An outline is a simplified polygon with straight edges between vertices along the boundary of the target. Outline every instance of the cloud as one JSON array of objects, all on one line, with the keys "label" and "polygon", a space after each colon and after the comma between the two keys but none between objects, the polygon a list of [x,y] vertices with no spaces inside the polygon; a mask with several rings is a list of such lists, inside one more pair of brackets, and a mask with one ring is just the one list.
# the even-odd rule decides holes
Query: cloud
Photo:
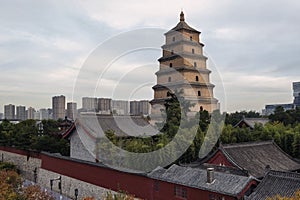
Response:
[{"label": "cloud", "polygon": [[[68,99],[72,99],[73,85],[78,80],[77,76],[89,55],[98,45],[119,34],[129,30],[148,27],[159,27],[167,30],[175,26],[178,21],[179,13],[182,8],[185,12],[186,21],[193,27],[201,31],[201,40],[206,44],[205,49],[213,66],[208,66],[215,69],[212,73],[212,82],[218,84],[215,91],[218,98],[223,99],[220,80],[224,80],[224,88],[228,97],[226,109],[230,111],[245,109],[255,109],[260,110],[266,103],[291,102],[291,82],[298,80],[300,57],[300,39],[299,14],[300,2],[290,0],[282,1],[262,0],[258,2],[226,0],[198,1],[166,1],[154,2],[149,0],[143,1],[130,0],[126,1],[83,1],[77,2],[66,0],[57,2],[53,1],[24,1],[12,0],[1,4],[0,11],[0,113],[3,109],[3,105],[10,103],[30,105],[36,107],[51,107],[51,95],[66,94]],[[158,69],[157,59],[162,52],[151,53],[146,52],[134,57],[127,56],[115,62],[114,66],[103,80],[108,84],[116,84],[122,75],[128,73],[122,80],[122,85],[119,89],[124,91],[126,87],[134,89],[136,85],[141,85],[156,78],[153,72]],[[80,81],[87,83],[98,76],[97,72],[101,71],[103,66],[85,72]],[[105,50],[108,56],[111,51],[118,51],[121,44],[130,43],[131,40],[121,40]],[[140,71],[129,71],[135,66],[145,66],[154,62],[156,70],[148,68]],[[157,48],[163,44],[164,37],[162,33],[158,38],[145,38],[151,43],[153,39],[158,43]],[[152,88],[144,89],[139,95],[145,97],[152,95]],[[105,94],[111,92],[108,87],[101,91]],[[118,98],[122,97],[122,92],[118,92]],[[94,90],[89,88],[86,84],[86,91]],[[221,77],[217,78],[217,69]]]}]

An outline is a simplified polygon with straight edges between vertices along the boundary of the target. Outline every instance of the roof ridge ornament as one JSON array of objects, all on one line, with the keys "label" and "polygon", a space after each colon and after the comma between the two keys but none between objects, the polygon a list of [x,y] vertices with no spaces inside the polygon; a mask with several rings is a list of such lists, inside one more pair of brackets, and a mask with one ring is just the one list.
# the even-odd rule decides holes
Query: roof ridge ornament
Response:
[{"label": "roof ridge ornament", "polygon": [[183,11],[181,11],[180,15],[180,19],[181,23],[183,21],[185,21],[184,15]]}]

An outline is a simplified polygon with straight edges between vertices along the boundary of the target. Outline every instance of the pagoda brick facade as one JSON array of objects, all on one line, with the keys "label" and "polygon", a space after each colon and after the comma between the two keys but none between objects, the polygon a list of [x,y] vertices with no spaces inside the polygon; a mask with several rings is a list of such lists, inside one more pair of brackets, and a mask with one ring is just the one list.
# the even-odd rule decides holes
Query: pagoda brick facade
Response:
[{"label": "pagoda brick facade", "polygon": [[162,57],[158,59],[160,64],[159,71],[156,72],[157,80],[157,84],[153,86],[154,92],[154,99],[150,102],[152,105],[153,114],[160,111],[154,107],[158,104],[163,105],[168,96],[168,91],[182,91],[182,96],[194,106],[190,108],[191,112],[197,112],[202,109],[211,112],[214,110],[218,109],[218,100],[214,98],[213,91],[214,85],[210,83],[210,76],[211,71],[207,69],[206,62],[208,58],[203,55],[203,49],[204,45],[200,40],[200,32],[189,26],[185,21],[183,12],[180,13],[180,22],[172,29],[165,34],[166,39],[165,43],[162,47],[163,53]]}]

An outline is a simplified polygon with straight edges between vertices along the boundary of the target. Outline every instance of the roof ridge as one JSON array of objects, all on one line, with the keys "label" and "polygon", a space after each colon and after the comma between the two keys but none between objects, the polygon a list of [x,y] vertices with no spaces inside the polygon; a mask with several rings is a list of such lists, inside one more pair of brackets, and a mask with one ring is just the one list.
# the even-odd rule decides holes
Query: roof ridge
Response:
[{"label": "roof ridge", "polygon": [[300,174],[295,172],[281,171],[271,170],[267,173],[267,177],[268,175],[270,176],[274,176],[282,178],[289,178],[298,179],[300,182]]},{"label": "roof ridge", "polygon": [[260,119],[265,120],[270,120],[268,118],[258,117],[253,118],[249,117],[245,117],[244,119],[257,119],[262,120]]},{"label": "roof ridge", "polygon": [[226,144],[222,144],[223,148],[226,148],[224,149],[229,148],[241,147],[254,146],[258,146],[266,144],[272,144],[274,143],[273,140],[268,140],[266,141],[254,141],[246,142],[236,143]]}]

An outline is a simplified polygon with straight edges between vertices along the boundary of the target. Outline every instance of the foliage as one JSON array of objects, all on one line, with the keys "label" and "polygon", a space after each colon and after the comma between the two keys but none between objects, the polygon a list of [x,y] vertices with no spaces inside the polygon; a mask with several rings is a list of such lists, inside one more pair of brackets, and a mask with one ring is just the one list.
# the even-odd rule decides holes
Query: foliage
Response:
[{"label": "foliage", "polygon": [[133,197],[135,196],[129,195],[123,192],[115,193],[113,195],[113,193],[109,191],[108,193],[107,191],[105,198],[104,196],[104,200],[132,200],[136,199]]},{"label": "foliage", "polygon": [[261,125],[256,125],[253,131],[246,127],[240,128],[238,127],[233,129],[232,125],[226,125],[222,131],[221,140],[223,144],[236,143],[254,141],[261,141],[274,140],[276,144],[288,154],[294,157],[300,158],[300,123],[294,127],[290,125],[286,126],[282,123],[275,122],[277,123],[267,123],[264,127]]},{"label": "foliage", "polygon": [[23,198],[27,200],[54,200],[54,198],[47,193],[48,192],[42,191],[40,187],[36,185],[32,185],[22,189],[21,195],[22,197]]},{"label": "foliage", "polygon": [[0,189],[1,187],[0,194],[0,200],[14,200],[19,199],[18,189],[21,184],[21,179],[19,175],[14,171],[9,171],[4,170],[0,171]]},{"label": "foliage", "polygon": [[246,112],[248,111],[240,111],[242,112],[229,113],[231,114],[227,113],[226,115],[225,124],[229,125],[229,124],[233,126],[237,124],[239,121],[243,119],[243,117],[250,118],[260,118],[261,116],[258,112],[252,111]]},{"label": "foliage", "polygon": [[21,187],[22,183],[22,179],[20,175],[14,170],[7,170],[7,168],[15,168],[9,163],[1,163],[2,166],[7,166],[0,170],[0,200],[53,200],[55,199],[48,194],[48,193],[41,191],[40,187],[35,185],[26,187]]},{"label": "foliage", "polygon": [[17,171],[16,165],[15,165],[12,163],[4,162],[0,162],[0,170],[3,171],[1,170],[12,171]]},{"label": "foliage", "polygon": [[[132,136],[120,137],[115,135],[113,130],[106,131],[107,138],[115,145],[129,152],[140,153],[146,153],[156,151],[164,147],[172,141],[177,133],[178,134],[177,141],[181,143],[189,144],[189,147],[186,151],[176,162],[192,162],[198,159],[198,154],[205,135],[206,130],[207,130],[210,118],[210,114],[206,111],[201,111],[194,117],[187,117],[191,104],[183,99],[181,99],[181,92],[177,92],[176,95],[172,93],[168,93],[170,98],[165,103],[167,117],[166,122],[162,128],[161,133],[150,137],[130,137]],[[97,157],[111,157],[110,153],[117,150],[113,148],[111,143],[106,142],[105,139],[99,138],[95,149]],[[167,158],[175,158],[176,151],[181,152],[177,149],[170,152],[162,153],[158,159],[164,160]],[[194,139],[187,137],[190,131],[197,133]],[[144,163],[143,159],[142,161],[136,161],[133,163]],[[98,155],[99,151],[102,155]],[[200,120],[199,124],[196,123]],[[106,150],[110,148],[110,151]]]},{"label": "foliage", "polygon": [[83,198],[83,200],[95,200],[95,198],[93,197],[87,197]]},{"label": "foliage", "polygon": [[[145,153],[155,151],[161,149],[171,142],[176,134],[192,131],[195,127],[191,127],[191,124],[195,124],[193,120],[199,120],[199,122],[196,135],[189,147],[181,157],[175,162],[180,163],[189,163],[198,159],[199,152],[208,131],[212,132],[219,132],[214,125],[210,131],[208,126],[213,123],[219,124],[219,121],[211,121],[211,114],[204,110],[199,111],[196,115],[194,119],[190,118],[188,120],[187,115],[189,104],[182,99],[180,99],[180,95],[175,95],[169,94],[170,98],[165,102],[167,119],[161,130],[162,133],[151,137],[117,137],[112,130],[106,132],[106,135],[113,144],[121,148],[130,152],[141,153]],[[258,141],[274,140],[277,145],[290,155],[294,157],[300,158],[300,124],[298,123],[300,120],[300,108],[286,112],[279,108],[270,117],[271,122],[263,126],[260,124],[256,124],[253,130],[246,127],[233,127],[244,117],[257,118],[261,117],[260,114],[254,111],[247,112],[245,111],[226,114],[225,126],[219,139],[224,144]],[[103,149],[98,149],[99,152],[105,152],[105,149],[111,148],[113,147],[102,145]],[[219,111],[215,111],[213,114],[219,118],[222,116]],[[183,143],[188,141],[187,138],[179,137]],[[169,156],[174,156],[176,150],[172,151]],[[162,160],[166,158],[165,155],[160,155]],[[103,144],[103,140],[99,139],[99,144]],[[212,148],[213,149],[217,148],[218,144]],[[212,146],[216,143],[212,141]],[[101,145],[97,145],[97,149]],[[179,108],[183,106],[185,108]]]},{"label": "foliage", "polygon": [[285,125],[293,125],[293,126],[297,125],[300,121],[300,107],[298,107],[294,110],[292,110],[284,111],[284,108],[280,106],[279,106],[275,109],[274,114],[269,115],[269,119],[273,122],[280,122],[284,124]]},{"label": "foliage", "polygon": [[298,191],[291,197],[285,197],[278,195],[274,196],[276,197],[270,197],[266,199],[269,200],[300,200],[300,191]]},{"label": "foliage", "polygon": [[21,149],[29,150],[46,151],[53,153],[59,153],[68,156],[69,154],[69,143],[66,139],[62,139],[60,135],[57,136],[59,123],[53,120],[42,120],[43,126],[43,132],[38,131],[37,122],[34,120],[26,120],[21,122],[17,124],[13,124],[6,120],[5,119],[1,125],[0,123],[0,146],[12,146]]}]

